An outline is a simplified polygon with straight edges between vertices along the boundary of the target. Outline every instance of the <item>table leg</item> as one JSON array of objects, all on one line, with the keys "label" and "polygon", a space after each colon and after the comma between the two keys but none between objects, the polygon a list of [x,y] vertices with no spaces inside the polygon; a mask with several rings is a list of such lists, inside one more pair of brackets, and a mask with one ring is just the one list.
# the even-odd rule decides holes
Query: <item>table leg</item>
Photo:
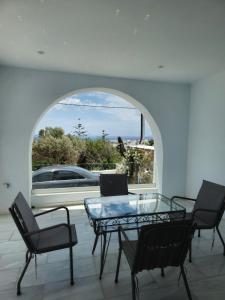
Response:
[{"label": "table leg", "polygon": [[109,237],[107,242],[107,233],[105,232],[101,234],[101,255],[100,268],[100,272],[99,279],[103,278],[102,277],[103,272],[106,259],[107,254],[110,241],[111,237],[111,232],[109,233]]},{"label": "table leg", "polygon": [[92,256],[94,253],[98,242],[99,236],[99,235],[97,232],[95,235],[95,239],[94,244],[92,250]]}]

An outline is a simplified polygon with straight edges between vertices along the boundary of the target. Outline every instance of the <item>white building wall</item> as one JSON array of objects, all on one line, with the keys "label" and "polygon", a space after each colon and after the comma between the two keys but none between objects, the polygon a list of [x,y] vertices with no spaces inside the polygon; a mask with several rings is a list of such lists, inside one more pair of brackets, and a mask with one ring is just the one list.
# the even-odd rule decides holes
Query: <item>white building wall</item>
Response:
[{"label": "white building wall", "polygon": [[204,179],[225,185],[225,72],[200,81],[192,85],[191,92],[190,119],[188,149],[187,172],[187,179],[186,194],[195,197],[199,189],[203,179]]},{"label": "white building wall", "polygon": [[[41,114],[57,99],[70,92],[81,89],[100,87],[113,89],[129,95],[138,101],[148,110],[158,126],[161,134],[163,146],[163,159],[162,192],[169,196],[178,193],[183,194],[185,190],[186,178],[186,164],[187,146],[190,91],[189,85],[114,78],[55,72],[41,71],[9,67],[0,67],[0,212],[6,212],[18,191],[22,191],[29,202],[31,191],[31,171],[30,142],[32,131]],[[4,183],[11,183],[8,189]]]}]

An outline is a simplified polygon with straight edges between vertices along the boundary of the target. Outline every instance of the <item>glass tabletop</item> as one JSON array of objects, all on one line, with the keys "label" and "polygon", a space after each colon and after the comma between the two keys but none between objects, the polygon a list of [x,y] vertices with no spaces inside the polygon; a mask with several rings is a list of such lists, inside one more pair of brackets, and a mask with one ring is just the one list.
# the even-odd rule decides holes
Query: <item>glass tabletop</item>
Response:
[{"label": "glass tabletop", "polygon": [[131,194],[119,196],[98,197],[94,198],[88,198],[84,199],[84,203],[88,216],[94,221],[124,217],[145,215],[158,214],[173,212],[185,212],[185,208],[166,197],[160,194],[156,193],[144,193],[142,194]]}]

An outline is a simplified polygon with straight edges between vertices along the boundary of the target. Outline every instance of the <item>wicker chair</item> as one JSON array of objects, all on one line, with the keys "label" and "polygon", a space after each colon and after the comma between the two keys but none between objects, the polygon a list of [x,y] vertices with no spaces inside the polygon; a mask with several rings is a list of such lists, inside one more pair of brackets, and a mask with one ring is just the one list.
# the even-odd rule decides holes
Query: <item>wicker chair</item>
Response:
[{"label": "wicker chair", "polygon": [[[29,264],[32,258],[38,254],[44,253],[65,248],[69,248],[70,262],[70,274],[71,278],[70,281],[72,286],[74,284],[73,271],[73,256],[72,247],[77,243],[77,239],[75,225],[70,223],[69,211],[67,207],[61,206],[35,215],[34,216],[31,209],[20,191],[9,210],[27,247],[26,258],[26,263],[18,281],[17,286],[17,295],[21,295],[21,290],[20,285]],[[36,221],[35,217],[51,212],[58,210],[58,209],[62,208],[66,210],[67,218],[67,223],[63,223],[41,229],[39,227]]]},{"label": "wicker chair", "polygon": [[[196,229],[198,229],[198,235],[200,238],[200,230],[207,229],[212,229],[216,230],[222,243],[224,249],[223,253],[225,256],[225,244],[222,236],[219,230],[219,225],[224,212],[225,204],[225,186],[220,185],[209,181],[203,180],[203,182],[196,199],[178,196],[173,196],[171,200],[177,199],[181,199],[195,201],[195,203],[192,213],[186,214],[186,218],[192,219],[196,226]],[[189,257],[189,261],[192,262],[192,250],[190,245]],[[172,219],[172,213],[171,216]]]},{"label": "wicker chair", "polygon": [[[138,240],[133,241],[129,240],[124,230],[120,226],[119,235],[119,240],[120,244],[115,281],[117,284],[118,280],[122,250],[124,252],[131,270],[132,299],[135,300],[138,292],[135,281],[136,274],[144,270],[149,270],[157,268],[161,268],[161,270],[168,266],[180,266],[181,272],[187,292],[189,300],[192,299],[183,265],[193,233],[192,220],[183,220],[157,224],[146,225],[141,227]],[[122,241],[122,235],[124,239]]]}]

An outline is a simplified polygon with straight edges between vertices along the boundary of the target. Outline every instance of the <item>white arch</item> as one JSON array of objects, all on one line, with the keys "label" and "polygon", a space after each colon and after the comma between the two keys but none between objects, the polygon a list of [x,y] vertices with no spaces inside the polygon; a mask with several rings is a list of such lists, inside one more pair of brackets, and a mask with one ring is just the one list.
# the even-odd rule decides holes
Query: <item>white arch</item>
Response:
[{"label": "white arch", "polygon": [[[148,110],[147,110],[145,106],[127,94],[114,89],[98,87],[94,88],[90,88],[78,89],[74,91],[68,93],[57,99],[50,105],[45,109],[36,122],[31,135],[30,139],[29,156],[30,154],[29,163],[29,174],[32,170],[32,147],[33,135],[36,127],[39,122],[45,113],[53,106],[60,101],[75,94],[93,92],[102,92],[114,95],[124,99],[129,102],[134,106],[142,113],[149,124],[154,138],[155,154],[155,159],[154,157],[155,164],[154,169],[155,167],[155,180],[156,186],[160,192],[162,191],[163,157],[163,147],[161,135],[160,131],[155,121]],[[30,175],[30,186],[32,186],[31,173]]]}]

